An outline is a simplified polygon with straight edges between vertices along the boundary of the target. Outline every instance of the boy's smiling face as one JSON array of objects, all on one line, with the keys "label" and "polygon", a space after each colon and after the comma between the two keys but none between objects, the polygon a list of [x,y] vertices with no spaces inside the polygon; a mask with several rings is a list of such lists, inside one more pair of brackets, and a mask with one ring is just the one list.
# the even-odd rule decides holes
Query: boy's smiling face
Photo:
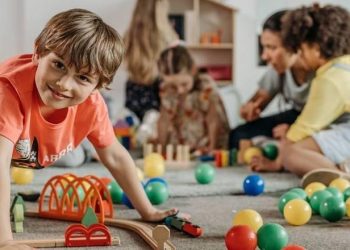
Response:
[{"label": "boy's smiling face", "polygon": [[80,104],[89,97],[89,96],[96,88],[99,81],[99,77],[83,70],[78,73],[74,66],[69,66],[66,61],[50,51],[47,55],[40,57],[36,54],[33,61],[37,65],[37,69],[35,77],[36,86],[41,99],[44,105],[54,109],[60,109]]}]

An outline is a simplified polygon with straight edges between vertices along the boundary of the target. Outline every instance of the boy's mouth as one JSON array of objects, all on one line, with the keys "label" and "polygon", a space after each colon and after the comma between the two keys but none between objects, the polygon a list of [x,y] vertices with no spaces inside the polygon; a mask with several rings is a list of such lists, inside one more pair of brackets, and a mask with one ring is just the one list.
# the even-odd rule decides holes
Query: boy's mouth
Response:
[{"label": "boy's mouth", "polygon": [[62,94],[54,89],[50,86],[48,84],[48,87],[52,93],[56,96],[60,98],[69,98],[71,97]]}]

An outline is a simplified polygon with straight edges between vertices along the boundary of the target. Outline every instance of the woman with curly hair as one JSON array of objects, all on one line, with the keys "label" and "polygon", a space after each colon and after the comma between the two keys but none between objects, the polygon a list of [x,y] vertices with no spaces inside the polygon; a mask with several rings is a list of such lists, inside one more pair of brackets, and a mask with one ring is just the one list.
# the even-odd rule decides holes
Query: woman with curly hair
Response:
[{"label": "woman with curly hair", "polygon": [[[287,132],[287,138],[281,147],[280,157],[282,165],[288,170],[301,176],[309,172],[307,179],[304,175],[303,185],[315,180],[328,184],[335,174],[340,174],[349,170],[342,163],[350,158],[350,121],[349,117],[350,107],[350,13],[342,7],[329,5],[322,7],[315,5],[311,7],[303,7],[290,12],[284,17],[282,36],[285,46],[294,52],[300,51],[302,57],[308,65],[316,71],[316,75],[312,82],[307,102],[301,114]],[[331,177],[324,173],[333,173]]]}]

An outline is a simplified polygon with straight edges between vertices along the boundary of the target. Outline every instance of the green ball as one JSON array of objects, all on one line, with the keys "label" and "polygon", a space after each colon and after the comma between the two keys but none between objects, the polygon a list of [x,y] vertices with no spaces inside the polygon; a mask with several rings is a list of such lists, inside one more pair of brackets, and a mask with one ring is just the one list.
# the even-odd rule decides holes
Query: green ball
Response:
[{"label": "green ball", "polygon": [[286,231],[281,225],[273,223],[267,223],[260,227],[260,228],[257,233],[258,241],[258,245],[261,250],[280,250],[284,248],[288,243],[288,235]]},{"label": "green ball", "polygon": [[307,200],[307,194],[304,189],[300,188],[294,188],[288,191],[289,192],[293,192],[298,194],[301,199]]},{"label": "green ball", "polygon": [[299,194],[298,194],[294,192],[287,192],[285,193],[281,196],[279,200],[278,205],[279,210],[282,215],[284,214],[284,208],[286,204],[290,201],[294,199],[298,199],[300,198]]},{"label": "green ball", "polygon": [[340,189],[333,187],[327,187],[325,190],[330,192],[333,196],[338,198],[342,200],[344,200],[344,196],[342,192],[338,190]]},{"label": "green ball", "polygon": [[195,177],[198,183],[203,184],[207,184],[211,183],[214,179],[215,175],[215,170],[213,166],[207,163],[201,163],[196,167],[195,172]]},{"label": "green ball", "polygon": [[169,196],[167,186],[160,182],[151,182],[145,187],[145,191],[150,201],[153,205],[158,205],[163,203],[167,200]]},{"label": "green ball", "polygon": [[327,220],[331,222],[335,222],[340,220],[344,217],[346,209],[345,210],[345,205],[344,201],[339,199],[339,198],[332,196],[323,201],[320,206],[320,215]]},{"label": "green ball", "polygon": [[274,144],[269,144],[265,145],[262,149],[263,155],[267,158],[271,160],[275,160],[277,158],[278,154],[278,147]]},{"label": "green ball", "polygon": [[320,212],[320,206],[323,201],[328,198],[333,196],[332,193],[326,190],[320,190],[315,192],[314,192],[310,198],[309,202],[313,212],[315,213],[313,214],[319,214]]},{"label": "green ball", "polygon": [[111,197],[112,200],[114,204],[122,204],[122,201],[123,191],[121,187],[119,185],[115,180],[113,180],[108,183],[107,188],[109,190]]},{"label": "green ball", "polygon": [[350,196],[350,187],[348,187],[348,188],[344,190],[343,194],[344,198],[345,203],[346,201]]}]

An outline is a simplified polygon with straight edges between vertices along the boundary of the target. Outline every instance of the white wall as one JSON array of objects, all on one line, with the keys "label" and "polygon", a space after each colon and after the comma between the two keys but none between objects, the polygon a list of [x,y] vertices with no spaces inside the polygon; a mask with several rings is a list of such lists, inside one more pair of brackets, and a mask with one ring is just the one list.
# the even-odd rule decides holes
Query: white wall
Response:
[{"label": "white wall", "polygon": [[[59,0],[55,1],[39,0],[0,0],[0,61],[18,53],[31,53],[33,46],[33,41],[51,16],[61,11],[76,7],[88,9],[98,14],[121,34],[123,34],[128,26],[136,0]],[[256,89],[257,85],[256,83],[264,71],[264,67],[257,67],[257,36],[260,31],[262,23],[266,18],[274,12],[281,9],[297,7],[303,4],[311,4],[314,0],[223,0],[224,2],[233,6],[238,10],[236,17],[235,34],[235,77],[234,81],[244,101],[248,99]],[[118,71],[116,76],[111,86],[113,90],[109,93],[117,100],[117,109],[122,107],[124,102],[124,84],[126,80],[126,74],[125,70],[122,66]],[[338,4],[350,9],[350,0],[340,0],[326,1],[318,0],[322,3],[329,3]],[[276,105],[272,105],[268,111],[271,112],[276,109]]]}]

